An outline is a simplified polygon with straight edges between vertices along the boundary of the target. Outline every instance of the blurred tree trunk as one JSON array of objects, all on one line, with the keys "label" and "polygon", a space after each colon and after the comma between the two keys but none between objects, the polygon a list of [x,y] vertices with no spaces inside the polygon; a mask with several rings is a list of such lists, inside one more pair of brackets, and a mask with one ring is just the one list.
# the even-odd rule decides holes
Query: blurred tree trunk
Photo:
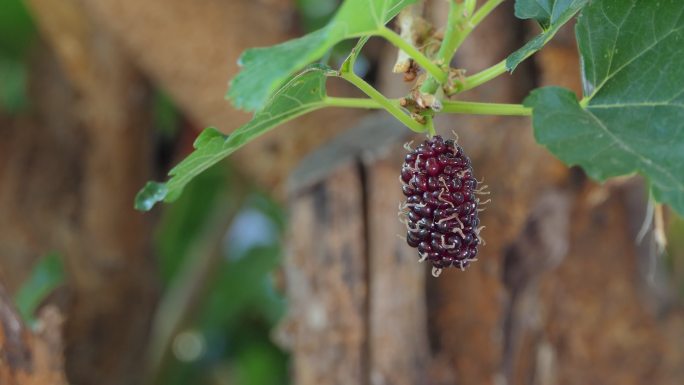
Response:
[{"label": "blurred tree trunk", "polygon": [[[289,254],[285,266],[290,304],[289,315],[280,327],[279,340],[294,353],[295,384],[557,384],[678,384],[684,381],[684,310],[667,292],[647,281],[647,275],[660,273],[643,262],[655,257],[651,233],[641,246],[634,241],[645,215],[646,193],[639,181],[613,182],[600,186],[587,180],[580,171],[566,168],[534,141],[529,118],[453,116],[439,119],[438,125],[448,137],[452,128],[474,163],[476,175],[484,178],[493,199],[481,217],[487,245],[481,248],[479,259],[466,272],[447,270],[437,279],[423,279],[429,269],[417,263],[418,256],[398,236],[406,231],[396,218],[397,203],[403,199],[397,180],[404,150],[386,120],[369,120],[306,159],[291,179],[290,203],[291,221]],[[579,91],[578,60],[571,27],[566,27],[555,42],[511,76],[505,76],[462,97],[466,100],[519,103],[534,85],[559,84]],[[479,27],[456,57],[456,64],[474,73],[500,60],[529,39],[526,26],[513,18],[512,2],[507,2]],[[382,79],[385,93],[402,95],[399,76]],[[431,17],[443,23],[445,2],[433,1],[428,9]],[[387,52],[383,73],[389,72],[395,55]],[[352,153],[341,158],[340,147]],[[666,277],[658,276],[655,281],[665,282]]]},{"label": "blurred tree trunk", "polygon": [[150,250],[150,220],[132,209],[132,201],[137,190],[151,175],[151,126],[148,87],[112,36],[100,29],[88,19],[76,1],[55,2],[29,1],[50,48],[42,47],[36,50],[32,63],[31,95],[33,109],[31,118],[17,120],[7,134],[7,151],[3,151],[2,227],[12,229],[10,234],[3,235],[5,275],[11,277],[14,288],[23,275],[12,269],[12,264],[27,263],[42,254],[55,250],[64,257],[69,275],[65,330],[65,364],[69,382],[75,384],[110,384],[133,383],[141,371],[148,325],[155,301],[156,280]]}]

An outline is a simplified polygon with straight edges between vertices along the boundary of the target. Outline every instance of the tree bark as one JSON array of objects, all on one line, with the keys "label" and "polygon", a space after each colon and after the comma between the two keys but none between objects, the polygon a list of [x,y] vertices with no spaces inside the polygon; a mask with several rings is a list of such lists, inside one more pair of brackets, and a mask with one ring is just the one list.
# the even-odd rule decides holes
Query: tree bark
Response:
[{"label": "tree bark", "polygon": [[63,362],[61,330],[63,318],[59,310],[53,306],[44,308],[38,318],[38,326],[35,331],[29,330],[24,324],[13,305],[11,298],[0,283],[0,383],[7,385],[41,385],[45,384],[58,385],[67,385],[63,369]]}]

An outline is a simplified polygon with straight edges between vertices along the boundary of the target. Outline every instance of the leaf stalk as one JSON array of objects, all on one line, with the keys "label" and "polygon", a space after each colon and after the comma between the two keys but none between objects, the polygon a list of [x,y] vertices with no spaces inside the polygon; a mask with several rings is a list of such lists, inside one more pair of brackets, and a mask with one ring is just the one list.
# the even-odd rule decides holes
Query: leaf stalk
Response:
[{"label": "leaf stalk", "polygon": [[[372,86],[354,73],[352,72],[341,72],[340,76],[354,85],[371,98],[381,108],[383,108],[413,131],[418,132],[424,132],[426,127],[414,120],[408,115],[404,111],[399,105],[398,101],[395,101],[388,99]],[[348,103],[353,104],[357,102],[344,101],[344,98],[332,98],[333,102],[344,104]],[[331,98],[329,96],[326,100],[330,102]],[[348,107],[345,105],[341,105],[339,106]],[[364,107],[368,109],[372,107]]]},{"label": "leaf stalk", "polygon": [[[441,112],[446,113],[483,115],[518,116],[530,116],[532,113],[532,109],[519,104],[491,103],[460,101],[445,101]],[[335,107],[353,108],[376,109],[385,109],[384,105],[373,99],[359,98],[331,97],[326,97],[323,102],[326,106]],[[399,106],[399,99],[387,99],[393,106]],[[429,122],[427,127],[429,131]]]},{"label": "leaf stalk", "polygon": [[506,60],[501,61],[493,66],[486,69],[473,75],[466,77],[462,84],[458,86],[452,91],[448,92],[448,95],[452,95],[457,93],[466,91],[472,89],[490,81],[499,76],[507,71],[506,66]]}]

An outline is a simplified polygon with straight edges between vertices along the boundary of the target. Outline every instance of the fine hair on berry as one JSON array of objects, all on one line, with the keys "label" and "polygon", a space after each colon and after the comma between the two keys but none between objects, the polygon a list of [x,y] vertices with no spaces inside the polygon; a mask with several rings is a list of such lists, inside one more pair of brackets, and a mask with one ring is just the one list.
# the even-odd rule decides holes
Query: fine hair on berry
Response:
[{"label": "fine hair on berry", "polygon": [[432,274],[437,277],[444,268],[455,267],[463,270],[476,259],[481,242],[479,220],[480,203],[477,195],[482,192],[482,188],[478,189],[478,182],[474,177],[470,159],[463,153],[463,149],[452,140],[445,140],[439,135],[429,138],[412,150],[407,143],[406,147],[409,152],[406,156],[401,171],[402,190],[406,200],[400,207],[400,213],[404,216],[407,229],[406,240],[408,245],[418,249],[419,261],[429,261],[433,267]]}]

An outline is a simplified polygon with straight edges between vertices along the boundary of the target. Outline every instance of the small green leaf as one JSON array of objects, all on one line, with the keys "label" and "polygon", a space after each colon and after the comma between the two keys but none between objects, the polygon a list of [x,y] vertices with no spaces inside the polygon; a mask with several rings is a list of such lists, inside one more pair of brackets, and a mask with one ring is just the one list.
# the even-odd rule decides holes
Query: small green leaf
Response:
[{"label": "small green leaf", "polygon": [[326,89],[325,85],[327,76],[333,76],[337,73],[329,69],[316,66],[308,69],[294,77],[275,93],[263,110],[256,112],[252,120],[227,136],[212,128],[205,129],[198,137],[194,143],[195,150],[186,158],[169,172],[170,180],[166,183],[149,182],[138,194],[135,203],[135,209],[146,211],[151,209],[157,202],[164,201],[169,202],[175,200],[181,193],[186,184],[200,173],[228,156],[252,140],[279,125],[306,113],[325,106]]},{"label": "small green leaf", "polygon": [[509,56],[506,60],[506,70],[512,71],[523,61],[540,49],[549,41],[550,41],[560,28],[567,22],[583,7],[587,4],[588,0],[517,0],[515,4],[515,16],[522,19],[533,19],[537,21],[542,28],[543,32]]},{"label": "small green leaf", "polygon": [[35,311],[43,300],[56,288],[64,282],[64,269],[59,255],[55,253],[51,253],[40,259],[31,272],[29,277],[20,288],[15,297],[15,301],[19,312],[25,321],[29,322],[33,321]]},{"label": "small green leaf", "polygon": [[584,73],[585,98],[580,105],[572,92],[558,87],[549,87],[534,91],[525,101],[525,105],[533,108],[533,123],[537,140],[566,163],[581,165],[592,178],[599,180],[637,172],[648,178],[654,198],[670,205],[680,214],[684,214],[684,65],[684,10],[679,0],[639,1],[609,0],[595,1],[584,9],[576,27]]},{"label": "small green leaf", "polygon": [[369,39],[369,36],[364,37],[360,38],[340,67],[340,73],[342,74],[349,73],[353,73],[356,61],[363,48]]},{"label": "small green leaf", "polygon": [[284,83],[292,74],[321,57],[336,44],[346,39],[375,34],[403,8],[417,0],[346,0],[331,21],[323,28],[299,38],[269,47],[248,49],[241,56],[238,63],[243,67],[239,74],[232,80],[226,97],[232,100],[236,107],[248,110],[258,110],[263,107],[270,95]]},{"label": "small green leaf", "polygon": [[165,184],[156,182],[150,181],[140,190],[136,196],[134,206],[136,210],[144,211],[148,211],[158,202],[162,200],[166,197],[168,190]]}]

